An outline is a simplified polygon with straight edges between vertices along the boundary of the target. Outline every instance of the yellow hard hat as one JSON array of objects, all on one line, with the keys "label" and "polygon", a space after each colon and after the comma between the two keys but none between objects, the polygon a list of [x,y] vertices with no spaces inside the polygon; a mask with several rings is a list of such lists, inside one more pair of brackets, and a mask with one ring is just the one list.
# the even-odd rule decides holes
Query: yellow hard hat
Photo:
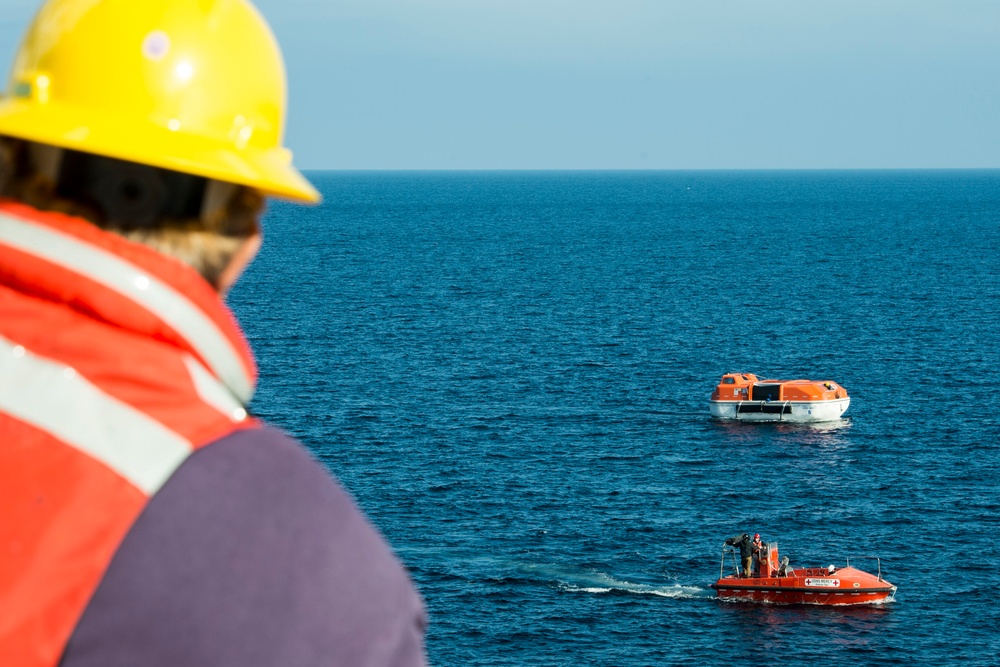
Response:
[{"label": "yellow hard hat", "polygon": [[319,194],[291,164],[291,154],[282,144],[286,99],[285,71],[280,51],[265,21],[247,0],[48,0],[39,11],[27,33],[14,62],[7,95],[0,100],[0,134],[253,187],[267,194],[300,201],[318,202]]}]

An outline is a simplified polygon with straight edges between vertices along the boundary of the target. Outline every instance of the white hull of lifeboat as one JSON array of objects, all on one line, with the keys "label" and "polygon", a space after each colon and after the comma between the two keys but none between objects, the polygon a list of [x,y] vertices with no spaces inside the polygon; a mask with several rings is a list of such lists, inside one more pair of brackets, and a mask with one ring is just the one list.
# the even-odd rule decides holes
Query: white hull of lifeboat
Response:
[{"label": "white hull of lifeboat", "polygon": [[850,397],[840,399],[817,401],[710,401],[710,410],[713,417],[720,419],[756,422],[791,422],[798,423],[832,421],[840,419],[849,406]]}]

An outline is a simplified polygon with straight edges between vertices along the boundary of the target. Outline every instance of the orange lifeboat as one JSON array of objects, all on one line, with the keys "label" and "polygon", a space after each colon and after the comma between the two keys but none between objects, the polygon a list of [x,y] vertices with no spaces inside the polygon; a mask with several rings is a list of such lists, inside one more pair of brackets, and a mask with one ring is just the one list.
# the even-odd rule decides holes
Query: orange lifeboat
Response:
[{"label": "orange lifeboat", "polygon": [[[766,545],[759,557],[755,557],[752,576],[743,576],[738,567],[735,551],[723,546],[723,564],[720,570],[720,578],[711,587],[716,590],[717,598],[737,601],[788,604],[848,605],[884,603],[894,600],[897,587],[882,578],[880,562],[878,558],[878,573],[874,575],[848,565],[842,568],[836,566],[793,569],[789,567],[787,557],[779,562],[777,543],[771,542]],[[727,552],[733,553],[735,566],[733,574],[723,575]]]},{"label": "orange lifeboat", "polygon": [[712,416],[721,419],[752,421],[820,422],[840,419],[851,403],[846,389],[832,381],[758,379],[753,373],[726,373],[710,396],[710,409]]}]

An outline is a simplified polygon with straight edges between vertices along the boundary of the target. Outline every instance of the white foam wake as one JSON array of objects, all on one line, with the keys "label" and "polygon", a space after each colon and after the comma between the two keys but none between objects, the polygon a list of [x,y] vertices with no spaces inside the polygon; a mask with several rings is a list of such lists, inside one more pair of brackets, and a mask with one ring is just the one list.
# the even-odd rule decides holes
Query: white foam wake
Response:
[{"label": "white foam wake", "polygon": [[618,592],[642,595],[651,595],[677,599],[714,597],[714,593],[707,589],[697,586],[677,584],[652,584],[633,582],[615,577],[599,571],[554,566],[531,565],[522,567],[522,571],[554,579],[561,590],[572,592],[602,594]]},{"label": "white foam wake", "polygon": [[591,586],[566,583],[560,584],[560,588],[569,592],[591,593],[598,594],[620,592],[643,595],[651,595],[676,599],[691,599],[711,596],[710,591],[696,586],[686,586],[678,584],[670,585],[654,585],[630,582],[623,580],[616,580],[610,577],[612,584],[604,586]]}]

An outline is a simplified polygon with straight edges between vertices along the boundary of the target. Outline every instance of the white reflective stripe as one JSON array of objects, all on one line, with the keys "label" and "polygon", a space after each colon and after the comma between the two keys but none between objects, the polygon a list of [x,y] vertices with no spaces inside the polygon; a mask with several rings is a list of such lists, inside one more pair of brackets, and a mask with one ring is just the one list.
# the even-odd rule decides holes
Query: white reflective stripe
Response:
[{"label": "white reflective stripe", "polygon": [[166,481],[193,450],[190,442],[143,413],[103,392],[80,375],[71,367],[32,354],[23,348],[0,336],[0,411],[32,425],[102,462],[148,495],[153,495]]},{"label": "white reflective stripe", "polygon": [[247,412],[241,403],[228,391],[226,387],[213,376],[195,359],[188,355],[184,355],[184,361],[197,393],[203,401],[214,408],[234,422],[240,422],[247,418]]},{"label": "white reflective stripe", "polygon": [[111,253],[78,240],[68,235],[0,213],[0,242],[68,268],[95,281],[150,310],[186,339],[206,361],[216,374],[242,402],[248,403],[253,393],[252,379],[245,371],[237,352],[219,329],[204,313],[182,294],[166,284],[149,275],[138,267]]}]

